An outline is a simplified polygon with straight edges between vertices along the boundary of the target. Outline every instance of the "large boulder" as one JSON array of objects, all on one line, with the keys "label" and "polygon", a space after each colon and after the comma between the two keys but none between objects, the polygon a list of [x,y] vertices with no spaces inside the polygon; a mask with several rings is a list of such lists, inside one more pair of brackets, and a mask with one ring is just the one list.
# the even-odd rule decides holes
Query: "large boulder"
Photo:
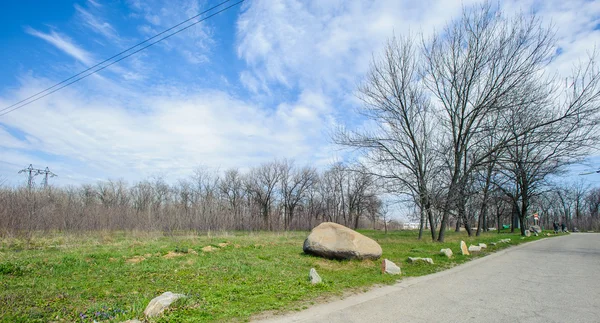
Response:
[{"label": "large boulder", "polygon": [[332,259],[378,259],[382,254],[382,250],[379,244],[373,240],[355,231],[337,223],[325,222],[314,228],[304,242],[303,249],[305,253],[311,254]]}]

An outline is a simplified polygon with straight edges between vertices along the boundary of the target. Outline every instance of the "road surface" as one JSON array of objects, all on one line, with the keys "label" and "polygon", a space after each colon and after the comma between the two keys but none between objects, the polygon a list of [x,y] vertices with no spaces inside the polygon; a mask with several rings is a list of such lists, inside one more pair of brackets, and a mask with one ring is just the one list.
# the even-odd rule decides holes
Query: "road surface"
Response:
[{"label": "road surface", "polygon": [[600,322],[600,234],[582,233],[540,240],[504,250],[443,272],[421,277],[405,279],[396,285],[384,287],[327,304],[322,304],[304,311],[284,316],[276,316],[262,322],[462,322]]}]

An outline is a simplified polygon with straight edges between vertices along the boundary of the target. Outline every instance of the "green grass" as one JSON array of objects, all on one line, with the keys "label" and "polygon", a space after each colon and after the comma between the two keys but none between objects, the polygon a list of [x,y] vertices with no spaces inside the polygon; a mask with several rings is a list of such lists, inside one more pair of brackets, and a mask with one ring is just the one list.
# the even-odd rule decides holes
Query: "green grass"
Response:
[{"label": "green grass", "polygon": [[[142,318],[144,308],[151,299],[166,291],[186,294],[187,298],[177,302],[165,315],[150,322],[244,321],[261,312],[299,310],[330,297],[350,291],[362,291],[375,284],[391,284],[398,280],[398,276],[381,275],[380,261],[345,261],[327,260],[302,253],[302,244],[307,232],[275,233],[238,233],[211,237],[194,235],[164,236],[159,234],[121,233],[94,233],[80,236],[59,234],[34,238],[26,242],[18,239],[3,239],[0,244],[0,322],[87,322],[98,321],[117,322],[134,318]],[[466,236],[464,232],[459,233],[449,232],[444,244],[427,241],[416,241],[416,231],[379,232],[373,231],[360,231],[380,243],[384,256],[402,267],[402,277],[424,275],[445,269],[510,245],[504,244],[493,247],[489,243],[510,236],[512,245],[542,237],[521,238],[516,234],[485,234],[478,238]],[[459,251],[459,240],[465,240],[467,244],[483,242],[488,244],[488,250],[472,257],[462,256]],[[323,279],[323,284],[311,285],[307,278],[310,267],[315,267]],[[435,265],[406,263],[409,256],[434,258]],[[438,254],[439,249],[451,247],[455,255],[451,260]],[[203,252],[202,247],[212,246],[218,249],[212,252]],[[220,248],[219,243],[228,243]]]}]

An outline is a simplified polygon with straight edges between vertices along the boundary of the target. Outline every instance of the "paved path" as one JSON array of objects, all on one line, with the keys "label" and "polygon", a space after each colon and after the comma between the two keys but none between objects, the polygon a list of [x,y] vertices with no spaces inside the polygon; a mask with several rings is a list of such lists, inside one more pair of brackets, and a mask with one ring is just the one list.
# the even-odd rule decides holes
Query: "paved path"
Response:
[{"label": "paved path", "polygon": [[395,285],[381,288],[286,316],[272,317],[270,322],[470,322],[600,322],[600,234],[582,233],[542,240],[507,249],[440,273],[416,278],[408,278]]}]

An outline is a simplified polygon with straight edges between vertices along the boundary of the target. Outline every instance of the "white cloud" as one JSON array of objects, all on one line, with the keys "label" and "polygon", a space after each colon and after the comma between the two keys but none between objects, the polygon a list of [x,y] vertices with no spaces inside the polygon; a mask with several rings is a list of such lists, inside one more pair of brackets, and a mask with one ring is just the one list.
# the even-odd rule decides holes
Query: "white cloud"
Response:
[{"label": "white cloud", "polygon": [[[379,53],[385,41],[394,33],[399,34],[423,32],[426,36],[436,30],[440,30],[448,22],[460,14],[462,5],[469,6],[483,1],[406,1],[386,0],[373,2],[369,1],[337,1],[257,0],[247,3],[237,23],[238,42],[237,51],[239,57],[248,63],[249,69],[240,74],[241,82],[252,91],[259,89],[256,80],[262,80],[271,85],[277,84],[292,88],[321,88],[336,96],[351,92],[366,72],[372,55]],[[535,12],[547,23],[553,23],[557,29],[557,42],[564,52],[551,67],[562,74],[568,72],[574,61],[585,56],[587,50],[591,49],[599,39],[600,31],[596,28],[600,23],[600,2],[580,0],[574,1],[502,1],[502,11],[515,12]]]},{"label": "white cloud", "polygon": [[[305,93],[298,102],[284,103],[272,110],[237,99],[222,91],[198,91],[193,94],[174,92],[167,88],[150,91],[130,92],[128,96],[107,98],[102,90],[84,94],[75,88],[68,88],[58,96],[50,96],[3,117],[2,124],[18,129],[30,137],[29,143],[18,140],[7,133],[0,131],[0,138],[10,139],[0,141],[0,151],[4,151],[3,160],[19,165],[29,158],[37,162],[39,153],[60,156],[64,161],[54,163],[51,168],[76,177],[93,179],[98,177],[136,179],[160,172],[168,174],[170,180],[189,174],[192,169],[201,164],[216,168],[245,167],[276,158],[292,158],[301,163],[312,161],[326,147],[323,135],[325,124],[323,98],[317,93]],[[22,96],[36,89],[21,89]],[[0,105],[6,105],[10,100],[1,98]],[[134,100],[136,109],[127,108]],[[38,117],[29,118],[32,114]]]},{"label": "white cloud", "polygon": [[113,41],[118,41],[119,37],[116,31],[112,25],[107,22],[102,21],[98,18],[80,6],[75,3],[75,8],[81,18],[86,26],[95,32],[100,34],[109,39]]},{"label": "white cloud", "polygon": [[[198,1],[192,0],[180,0],[169,2],[167,6],[163,1],[136,1],[129,1],[130,8],[134,10],[134,16],[143,17],[146,23],[140,25],[136,28],[146,37],[151,37],[198,14],[206,8],[200,6]],[[211,46],[215,43],[213,42],[211,29],[207,23],[202,22],[195,25],[168,39],[157,44],[167,50],[172,50],[176,51],[186,59],[189,63],[196,64],[205,63],[209,62],[209,55],[211,52]],[[195,19],[177,28],[182,28],[198,20]]]},{"label": "white cloud", "polygon": [[24,31],[31,35],[42,39],[46,41],[70,56],[76,59],[86,65],[92,65],[93,61],[90,53],[76,45],[73,41],[66,36],[59,34],[54,31],[52,31],[48,34],[41,32],[29,27],[27,27]]}]

